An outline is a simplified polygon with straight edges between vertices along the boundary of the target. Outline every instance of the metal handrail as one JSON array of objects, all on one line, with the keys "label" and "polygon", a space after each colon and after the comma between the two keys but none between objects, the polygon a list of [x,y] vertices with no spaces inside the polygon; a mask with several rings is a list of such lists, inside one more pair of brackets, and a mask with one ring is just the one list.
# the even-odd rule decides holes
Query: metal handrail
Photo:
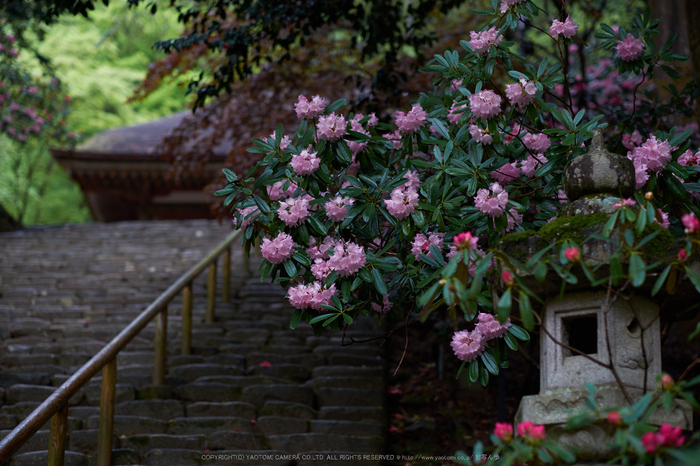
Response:
[{"label": "metal handrail", "polygon": [[[51,418],[48,465],[62,466],[65,449],[65,438],[69,400],[101,369],[103,369],[98,456],[98,465],[110,465],[116,374],[116,355],[156,317],[156,341],[153,385],[164,384],[167,311],[168,304],[179,292],[183,292],[182,354],[189,354],[191,346],[191,321],[192,281],[208,266],[206,322],[213,322],[216,285],[216,260],[224,252],[224,277],[222,293],[225,301],[230,301],[230,245],[241,234],[241,230],[235,230],[203,259],[177,280],[101,350],[77,371],[0,442],[0,466],[9,461],[14,453]],[[245,269],[247,273],[247,257],[244,253]],[[184,320],[189,318],[190,322],[186,324]]]}]

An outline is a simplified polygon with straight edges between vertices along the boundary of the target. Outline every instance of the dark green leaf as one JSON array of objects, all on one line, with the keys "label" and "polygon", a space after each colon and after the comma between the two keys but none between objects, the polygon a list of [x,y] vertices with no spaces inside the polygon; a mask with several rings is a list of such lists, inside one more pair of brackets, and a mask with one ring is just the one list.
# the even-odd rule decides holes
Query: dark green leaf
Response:
[{"label": "dark green leaf", "polygon": [[528,294],[522,291],[519,291],[519,304],[520,314],[524,327],[528,330],[532,331],[534,328],[534,323],[533,312]]},{"label": "dark green leaf", "polygon": [[671,265],[668,265],[662,272],[657,279],[651,292],[651,296],[655,296],[658,292],[665,281],[671,269]]},{"label": "dark green leaf", "polygon": [[629,273],[630,279],[632,280],[632,284],[634,287],[638,287],[642,285],[645,281],[646,275],[645,265],[643,260],[639,254],[633,254],[630,256]]},{"label": "dark green leaf", "polygon": [[494,375],[498,375],[499,371],[498,365],[495,360],[493,356],[489,351],[485,351],[480,356],[483,363],[486,368],[490,373]]},{"label": "dark green leaf", "polygon": [[301,317],[302,311],[301,309],[295,309],[295,310],[290,320],[290,329],[295,329],[297,326],[299,322]]},{"label": "dark green leaf", "polygon": [[377,291],[380,295],[386,295],[388,292],[386,283],[381,273],[377,268],[372,268],[372,273],[374,284]]},{"label": "dark green leaf", "polygon": [[508,332],[516,338],[522,341],[527,342],[531,339],[529,335],[525,330],[518,326],[514,324],[513,324],[509,327]]}]

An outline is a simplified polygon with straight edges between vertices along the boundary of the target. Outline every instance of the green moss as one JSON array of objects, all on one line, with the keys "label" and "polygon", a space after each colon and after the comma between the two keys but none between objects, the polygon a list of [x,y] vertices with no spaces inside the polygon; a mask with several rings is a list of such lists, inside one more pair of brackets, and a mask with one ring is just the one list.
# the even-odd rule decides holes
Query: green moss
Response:
[{"label": "green moss", "polygon": [[595,214],[558,218],[543,226],[537,233],[540,236],[548,243],[552,241],[561,242],[567,239],[573,240],[578,243],[582,242],[585,238],[584,233],[587,237],[591,232],[591,229],[598,226],[602,229],[609,216],[603,213],[595,213]]},{"label": "green moss", "polygon": [[669,257],[669,251],[674,250],[673,246],[677,239],[666,229],[662,226],[655,222],[646,226],[639,240],[654,232],[659,231],[656,237],[642,248],[645,254],[655,259],[664,259]]}]

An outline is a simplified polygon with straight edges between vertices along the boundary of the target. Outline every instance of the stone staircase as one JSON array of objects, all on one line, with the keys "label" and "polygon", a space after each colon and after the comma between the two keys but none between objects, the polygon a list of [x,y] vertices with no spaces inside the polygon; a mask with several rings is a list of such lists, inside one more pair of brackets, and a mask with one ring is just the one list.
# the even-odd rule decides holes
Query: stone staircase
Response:
[{"label": "stone staircase", "polygon": [[[180,301],[174,300],[168,310],[168,372],[164,386],[152,386],[154,323],[150,325],[118,355],[112,465],[284,464],[305,465],[379,464],[385,438],[384,384],[385,364],[379,343],[341,347],[338,334],[315,336],[308,324],[289,330],[290,309],[282,288],[244,275],[240,252],[234,246],[232,273],[236,298],[229,304],[217,299],[215,323],[204,324],[206,276],[194,281],[192,354],[180,355]],[[0,438],[5,436],[76,369],[80,367],[182,273],[212,249],[230,230],[209,221],[131,222],[105,225],[96,224],[0,234]],[[96,463],[101,378],[97,375],[70,402],[66,460],[67,465],[88,465]],[[15,466],[47,464],[48,423],[21,448],[10,464]],[[354,325],[353,334],[370,335],[377,330]]]}]

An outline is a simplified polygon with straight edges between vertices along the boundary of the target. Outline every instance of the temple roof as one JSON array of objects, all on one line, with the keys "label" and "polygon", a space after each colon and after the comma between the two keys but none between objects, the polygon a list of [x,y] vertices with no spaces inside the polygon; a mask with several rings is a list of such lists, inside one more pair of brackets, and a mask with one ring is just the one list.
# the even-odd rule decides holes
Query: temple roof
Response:
[{"label": "temple roof", "polygon": [[[184,111],[157,120],[132,126],[121,127],[102,131],[73,149],[52,149],[52,153],[59,159],[86,159],[109,160],[148,161],[160,160],[154,151],[167,135],[179,125],[190,112]],[[230,143],[225,143],[215,146],[213,152],[213,159],[224,159],[230,147]],[[190,144],[194,145],[204,134]]]}]

